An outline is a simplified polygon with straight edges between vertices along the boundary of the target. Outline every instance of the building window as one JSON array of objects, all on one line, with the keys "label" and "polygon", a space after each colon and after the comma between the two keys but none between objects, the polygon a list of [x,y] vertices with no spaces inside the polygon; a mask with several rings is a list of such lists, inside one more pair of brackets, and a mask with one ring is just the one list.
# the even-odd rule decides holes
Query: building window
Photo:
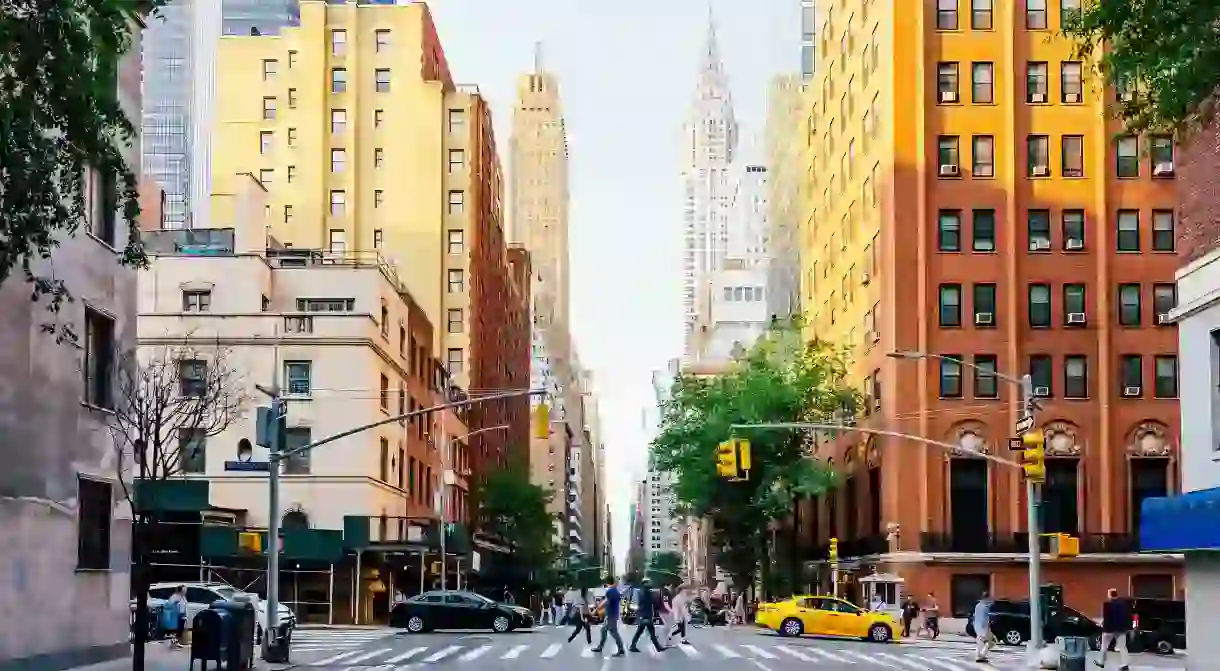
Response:
[{"label": "building window", "polygon": [[330,169],[332,173],[339,173],[344,171],[346,155],[345,149],[337,148],[330,151]]},{"label": "building window", "polygon": [[1052,244],[1051,235],[1050,212],[1046,210],[1030,210],[1027,215],[1028,251],[1050,251]]},{"label": "building window", "polygon": [[936,25],[938,30],[943,30],[950,31],[958,29],[958,4],[959,0],[937,0],[937,6]]},{"label": "building window", "polygon": [[1168,324],[1168,315],[1177,305],[1176,284],[1171,283],[1153,284],[1153,306],[1157,319],[1157,324]]},{"label": "building window", "polygon": [[1083,135],[1066,135],[1061,138],[1062,148],[1062,174],[1066,177],[1084,177]]},{"label": "building window", "polygon": [[335,94],[343,93],[346,91],[347,83],[347,71],[343,68],[333,68],[331,72],[331,91]]},{"label": "building window", "polygon": [[1061,66],[1061,94],[1062,102],[1068,104],[1081,103],[1083,94],[1083,85],[1082,64],[1078,62],[1063,62]]},{"label": "building window", "polygon": [[1063,298],[1064,324],[1071,326],[1082,326],[1086,323],[1087,303],[1086,287],[1082,284],[1065,284],[1063,288]]},{"label": "building window", "polygon": [[285,224],[289,224],[292,222],[294,214],[293,207],[292,205],[285,205],[283,209],[283,220]]},{"label": "building window", "polygon": [[1152,250],[1159,252],[1175,252],[1175,235],[1174,210],[1154,210],[1152,214],[1153,226]]},{"label": "building window", "polygon": [[1070,251],[1079,251],[1084,249],[1085,243],[1085,223],[1083,210],[1062,210],[1062,229],[1063,249]]},{"label": "building window", "polygon": [[192,474],[206,473],[206,433],[202,429],[180,428],[177,431],[178,469],[181,473]]},{"label": "building window", "polygon": [[[309,474],[311,469],[311,451],[306,450],[293,454],[287,458],[284,467],[284,474],[300,475]],[[287,427],[284,436],[284,443],[287,450],[292,450],[310,444],[312,440],[312,433],[310,427]]]},{"label": "building window", "polygon": [[340,135],[345,132],[346,124],[346,110],[342,109],[335,109],[331,111],[331,133],[334,135]]},{"label": "building window", "polygon": [[1034,328],[1049,328],[1051,324],[1051,289],[1049,284],[1030,284],[1028,288],[1028,311],[1029,327]]},{"label": "building window", "polygon": [[992,283],[979,283],[973,285],[972,291],[974,322],[976,327],[991,328],[995,326],[997,291],[996,285]]},{"label": "building window", "polygon": [[1128,283],[1119,285],[1119,322],[1121,326],[1130,327],[1140,327],[1142,310],[1141,299],[1141,284]]},{"label": "building window", "polygon": [[972,29],[977,30],[991,30],[993,26],[993,0],[972,0]]},{"label": "building window", "polygon": [[262,106],[262,119],[267,120],[274,120],[276,117],[276,98],[272,96],[263,97]]},{"label": "building window", "polygon": [[[265,185],[271,184],[274,180],[274,169],[260,169],[258,178],[261,183]],[[266,205],[269,212],[270,205]]]},{"label": "building window", "polygon": [[449,293],[461,293],[465,291],[464,272],[462,269],[448,269],[448,289]]},{"label": "building window", "polygon": [[342,30],[331,30],[331,54],[334,56],[340,56],[345,54],[346,50],[346,31]]},{"label": "building window", "polygon": [[452,174],[462,171],[464,169],[465,159],[464,151],[460,149],[451,149],[448,153],[448,165],[449,173]]},{"label": "building window", "polygon": [[1174,355],[1156,355],[1154,359],[1154,393],[1156,398],[1176,398],[1178,394],[1178,358]]},{"label": "building window", "polygon": [[374,149],[373,156],[373,160],[374,168],[382,168],[384,161],[384,149],[379,147]]},{"label": "building window", "polygon": [[1030,30],[1047,30],[1047,13],[1046,0],[1026,0],[1026,28]]},{"label": "building window", "polygon": [[375,129],[381,127],[384,121],[384,110],[380,109],[376,109],[374,112],[374,116],[373,120]]},{"label": "building window", "polygon": [[182,291],[182,308],[183,312],[210,312],[211,293],[210,289],[203,291]]},{"label": "building window", "polygon": [[111,568],[110,552],[111,548],[111,527],[114,516],[114,506],[113,485],[108,482],[78,476],[78,508],[77,512],[78,532],[78,549],[77,568],[84,570],[106,570]]},{"label": "building window", "polygon": [[262,77],[265,82],[272,79],[277,75],[278,63],[275,59],[264,59],[262,62]]},{"label": "building window", "polygon": [[1029,62],[1026,67],[1026,102],[1035,104],[1047,102],[1048,76],[1048,67],[1046,62]]},{"label": "building window", "polygon": [[341,216],[345,214],[346,195],[344,191],[340,190],[332,190],[330,193],[330,214],[333,216]]},{"label": "building window", "polygon": [[961,251],[961,232],[960,211],[954,210],[943,210],[939,213],[938,236],[938,250],[944,252],[956,252]]},{"label": "building window", "polygon": [[973,381],[974,396],[978,398],[998,398],[999,394],[997,373],[998,363],[997,355],[987,354],[976,354],[974,358]]},{"label": "building window", "polygon": [[90,234],[107,245],[114,247],[117,241],[118,192],[116,176],[112,173],[103,173],[95,169],[87,167],[84,172],[81,187],[85,200],[85,209],[88,220]]},{"label": "building window", "polygon": [[178,361],[179,387],[179,392],[182,397],[202,398],[207,390],[208,363],[202,360],[193,359]]},{"label": "building window", "polygon": [[375,49],[377,53],[382,53],[388,50],[390,37],[390,30],[384,29],[374,30],[375,42]]},{"label": "building window", "polygon": [[1027,177],[1050,177],[1049,162],[1049,137],[1044,135],[1032,135],[1027,138]]},{"label": "building window", "polygon": [[99,312],[86,308],[85,315],[84,360],[84,400],[90,405],[100,408],[110,409],[114,408],[113,387],[113,371],[116,354],[115,325],[113,319]]},{"label": "building window", "polygon": [[461,214],[464,210],[464,192],[459,190],[448,191],[448,210],[449,214]]},{"label": "building window", "polygon": [[953,103],[958,101],[958,79],[959,81],[958,63],[954,62],[940,62],[937,67],[937,78],[938,98],[937,102],[944,103]]},{"label": "building window", "polygon": [[289,127],[287,130],[287,144],[290,148],[295,145],[297,136],[297,129],[293,127]]},{"label": "building window", "polygon": [[1140,252],[1139,214],[1138,210],[1119,210],[1117,218],[1117,227],[1116,246],[1118,252]]},{"label": "building window", "polygon": [[1120,376],[1121,394],[1125,397],[1138,397],[1142,395],[1142,356],[1137,354],[1122,355],[1120,366]]},{"label": "building window", "polygon": [[1042,532],[1047,533],[1067,533],[1075,535],[1079,533],[1079,459],[1061,458],[1046,460],[1046,482],[1043,486],[1044,501],[1042,509]]},{"label": "building window", "polygon": [[[994,67],[992,62],[977,62],[972,64],[972,102],[976,104],[992,104],[994,100]],[[990,9],[987,14],[990,18]]]},{"label": "building window", "polygon": [[1039,354],[1029,356],[1029,373],[1032,379],[1034,390],[1034,395],[1040,397],[1049,397],[1053,395],[1053,382],[1052,359],[1051,355]]},{"label": "building window", "polygon": [[1150,154],[1153,177],[1172,177],[1174,173],[1174,150],[1172,138],[1163,136],[1153,136],[1150,141]]},{"label": "building window", "polygon": [[943,328],[961,327],[961,286],[957,284],[942,284],[939,288],[939,325]]},{"label": "building window", "polygon": [[385,374],[381,374],[379,378],[379,402],[381,410],[388,412],[390,405],[390,383],[388,378]]},{"label": "building window", "polygon": [[375,229],[373,232],[373,245],[374,249],[379,250],[384,246],[384,233],[383,229]]},{"label": "building window", "polygon": [[288,107],[291,109],[295,109],[298,104],[297,88],[289,88],[287,92],[288,94]]},{"label": "building window", "polygon": [[1131,136],[1118,138],[1116,142],[1116,172],[1118,178],[1139,178],[1138,138]]},{"label": "building window", "polygon": [[464,127],[465,123],[465,110],[461,109],[450,109],[448,112],[448,122],[449,132],[452,133],[458,129]]},{"label": "building window", "polygon": [[259,135],[260,143],[260,155],[265,155],[272,151],[274,146],[273,144],[274,134],[272,131],[260,131]]},{"label": "building window", "polygon": [[460,375],[463,371],[464,363],[463,350],[459,348],[449,348],[447,351],[447,368],[451,375]]},{"label": "building window", "polygon": [[939,395],[944,398],[959,398],[963,395],[962,382],[962,372],[961,355],[953,354],[945,354],[940,360]]},{"label": "building window", "polygon": [[447,332],[451,334],[461,334],[464,330],[463,310],[459,308],[447,309]]},{"label": "building window", "polygon": [[373,193],[374,208],[377,209],[381,208],[384,203],[384,190],[380,189],[375,189]]},{"label": "building window", "polygon": [[284,365],[285,375],[287,382],[287,394],[294,396],[308,396],[311,392],[311,361],[286,361]]},{"label": "building window", "polygon": [[957,176],[959,168],[959,138],[956,136],[940,136],[938,140],[938,155],[939,175],[943,177],[950,176]]},{"label": "building window", "polygon": [[983,210],[974,210],[972,214],[972,249],[976,252],[994,252],[996,248],[995,243],[995,210],[985,209]]},{"label": "building window", "polygon": [[992,136],[974,136],[972,140],[972,176],[976,177],[989,178],[994,176],[994,140]]},{"label": "building window", "polygon": [[330,254],[340,255],[344,253],[346,248],[345,235],[345,231],[341,229],[331,229],[328,234],[328,250]]},{"label": "building window", "polygon": [[[1079,17],[1081,7],[1080,0],[1060,0],[1061,26],[1066,26]],[[1138,529],[1138,525],[1131,528]]]},{"label": "building window", "polygon": [[295,181],[296,171],[296,166],[292,165],[288,165],[286,169],[286,179],[287,183],[292,183]]},{"label": "building window", "polygon": [[375,69],[375,92],[390,92],[390,69]]},{"label": "building window", "polygon": [[464,251],[464,230],[451,229],[447,231],[447,252],[450,254],[462,254]]},{"label": "building window", "polygon": [[1064,357],[1064,398],[1086,399],[1088,395],[1088,388],[1087,357],[1080,355],[1069,355]]}]

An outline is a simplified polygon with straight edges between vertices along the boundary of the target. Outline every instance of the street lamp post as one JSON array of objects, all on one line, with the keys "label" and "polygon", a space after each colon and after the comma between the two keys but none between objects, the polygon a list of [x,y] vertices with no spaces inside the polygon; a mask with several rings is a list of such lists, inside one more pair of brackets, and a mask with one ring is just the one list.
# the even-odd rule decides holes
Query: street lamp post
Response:
[{"label": "street lamp post", "polygon": [[[447,492],[451,480],[457,482],[449,458],[449,448],[455,442],[462,442],[473,436],[487,432],[510,429],[510,424],[502,424],[471,431],[455,439],[447,438],[441,451],[442,467],[442,485],[438,493],[438,501],[437,505],[440,533],[441,576],[440,590],[447,590],[447,552],[446,543],[448,522],[447,517]],[[459,569],[458,583],[460,588],[460,567]]]},{"label": "street lamp post", "polygon": [[[1043,628],[1041,606],[1041,567],[1040,522],[1041,490],[1038,484],[1026,477],[1025,484],[1027,504],[1028,552],[1028,567],[1031,649],[1036,657],[1043,645]],[[890,358],[912,360],[934,359],[939,360],[952,360],[956,363],[994,376],[1016,386],[1019,392],[1018,425],[1032,427],[1037,406],[1033,390],[1032,375],[1026,374],[1019,378],[984,369],[975,364],[933,353],[905,351],[887,353]]]}]

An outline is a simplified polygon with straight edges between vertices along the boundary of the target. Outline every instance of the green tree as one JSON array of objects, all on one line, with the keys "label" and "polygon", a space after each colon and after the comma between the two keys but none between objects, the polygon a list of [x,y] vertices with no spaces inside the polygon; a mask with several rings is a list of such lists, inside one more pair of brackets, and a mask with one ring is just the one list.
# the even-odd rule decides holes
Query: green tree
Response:
[{"label": "green tree", "polygon": [[[834,476],[823,464],[809,457],[807,432],[798,430],[734,430],[731,425],[794,422],[835,423],[855,409],[858,395],[847,383],[843,354],[824,342],[804,342],[798,320],[775,325],[724,374],[711,377],[679,375],[662,407],[660,430],[650,449],[657,466],[675,473],[674,495],[688,514],[711,518],[719,562],[739,586],[751,585],[760,562],[765,557],[768,523],[789,515],[797,498],[819,494],[833,484]],[[748,480],[731,482],[716,475],[715,448],[734,433],[751,441],[753,467]]]},{"label": "green tree", "polygon": [[552,579],[546,575],[551,570],[560,552],[554,541],[555,516],[547,509],[553,498],[553,491],[531,482],[527,467],[511,466],[490,473],[478,484],[473,495],[480,522],[485,528],[498,534],[512,545],[512,561],[523,574],[534,574],[534,581],[546,581]]},{"label": "green tree", "polygon": [[683,559],[680,553],[669,551],[655,553],[649,563],[648,573],[651,581],[657,584],[675,585],[680,584]]},{"label": "green tree", "polygon": [[1063,32],[1077,43],[1078,56],[1083,60],[1096,60],[1107,79],[1131,94],[1118,102],[1115,110],[1130,132],[1170,132],[1187,129],[1211,118],[1215,111],[1214,94],[1220,84],[1220,4],[1213,0],[1094,0],[1086,3],[1081,12],[1067,17]]},{"label": "green tree", "polygon": [[118,63],[131,46],[134,23],[166,0],[5,0],[0,6],[0,241],[0,284],[19,272],[31,284],[31,300],[44,301],[53,318],[41,327],[61,341],[76,339],[72,326],[56,316],[72,295],[64,280],[57,277],[49,258],[61,241],[75,235],[87,212],[83,177],[90,168],[102,179],[102,206],[122,213],[128,226],[127,244],[116,254],[117,263],[135,267],[147,265],[136,220],[139,211],[136,178],[123,157],[122,145],[130,145],[136,137],[134,125],[121,108],[118,96]]}]

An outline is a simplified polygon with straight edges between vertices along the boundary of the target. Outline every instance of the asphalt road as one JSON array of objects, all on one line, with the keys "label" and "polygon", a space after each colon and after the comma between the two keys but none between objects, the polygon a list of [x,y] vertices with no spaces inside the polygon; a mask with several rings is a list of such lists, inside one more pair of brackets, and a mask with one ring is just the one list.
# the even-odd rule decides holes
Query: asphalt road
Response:
[{"label": "asphalt road", "polygon": [[[582,638],[570,644],[565,641],[570,630],[548,627],[499,635],[488,632],[453,632],[414,634],[388,629],[345,629],[301,630],[294,634],[292,668],[307,671],[426,671],[433,669],[505,671],[534,671],[551,667],[558,671],[603,671],[681,669],[708,671],[752,669],[759,671],[851,670],[894,671],[1014,671],[1027,668],[1021,650],[1001,647],[992,653],[989,666],[973,661],[973,645],[964,641],[916,642],[877,644],[844,640],[811,638],[785,639],[749,627],[730,631],[722,627],[691,630],[690,645],[677,644],[659,653],[641,640],[641,651],[621,658],[610,657],[616,648],[611,640],[602,653],[594,653]],[[1182,671],[1185,663],[1180,659],[1142,655],[1132,658],[1131,671]],[[635,628],[620,628],[628,645]],[[1111,659],[1110,668],[1117,669],[1117,659]],[[599,631],[594,627],[594,642]]]}]

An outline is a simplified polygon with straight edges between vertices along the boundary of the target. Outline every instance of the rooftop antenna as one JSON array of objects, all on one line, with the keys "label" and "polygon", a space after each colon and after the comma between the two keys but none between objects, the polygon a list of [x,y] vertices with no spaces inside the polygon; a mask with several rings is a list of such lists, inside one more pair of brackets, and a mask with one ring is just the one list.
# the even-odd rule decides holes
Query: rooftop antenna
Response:
[{"label": "rooftop antenna", "polygon": [[534,47],[534,60],[533,67],[535,74],[541,73],[542,69],[542,41],[536,41]]}]

